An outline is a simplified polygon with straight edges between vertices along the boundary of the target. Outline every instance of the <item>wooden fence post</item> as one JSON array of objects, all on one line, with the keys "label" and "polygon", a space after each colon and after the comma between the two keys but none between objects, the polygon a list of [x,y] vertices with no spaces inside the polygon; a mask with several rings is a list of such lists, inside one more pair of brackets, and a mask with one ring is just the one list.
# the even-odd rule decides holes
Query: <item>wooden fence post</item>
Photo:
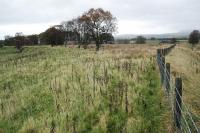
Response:
[{"label": "wooden fence post", "polygon": [[163,56],[161,57],[161,61],[162,65],[161,63],[161,68],[162,74],[161,79],[162,85],[164,83],[165,77],[165,57]]},{"label": "wooden fence post", "polygon": [[157,60],[159,67],[161,80],[162,83],[162,63],[161,65],[162,61],[162,57],[161,59],[162,56],[161,49],[157,49]]},{"label": "wooden fence post", "polygon": [[[157,60],[158,64],[160,63],[161,53],[161,49],[157,49]],[[160,69],[160,65],[159,64],[159,69]]]},{"label": "wooden fence post", "polygon": [[166,87],[165,85],[168,95],[170,91],[170,63],[166,63],[166,67],[165,74],[166,78],[165,76],[165,83]]},{"label": "wooden fence post", "polygon": [[181,114],[182,100],[182,79],[180,78],[176,78],[175,81],[175,88],[176,86],[175,91],[175,113],[174,111],[175,118],[174,116],[175,120],[175,123],[176,127],[180,129],[181,127]]},{"label": "wooden fence post", "polygon": [[163,49],[161,49],[161,56],[165,56],[163,54]]},{"label": "wooden fence post", "polygon": [[161,56],[161,49],[157,49],[157,56]]}]

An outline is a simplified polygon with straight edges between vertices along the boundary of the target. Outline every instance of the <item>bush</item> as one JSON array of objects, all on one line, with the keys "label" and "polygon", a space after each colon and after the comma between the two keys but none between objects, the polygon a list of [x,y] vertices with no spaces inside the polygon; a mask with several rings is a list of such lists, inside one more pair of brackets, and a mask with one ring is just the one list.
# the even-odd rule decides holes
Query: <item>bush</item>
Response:
[{"label": "bush", "polygon": [[194,31],[190,33],[189,38],[188,42],[189,40],[189,42],[192,46],[192,48],[197,44],[199,43],[200,34],[198,30],[194,30]]},{"label": "bush", "polygon": [[136,44],[145,44],[146,42],[146,38],[142,36],[138,36],[136,39]]},{"label": "bush", "polygon": [[0,40],[0,48],[3,48],[4,44],[4,41],[2,40]]},{"label": "bush", "polygon": [[169,41],[173,44],[176,44],[177,43],[177,39],[175,38],[173,38]]},{"label": "bush", "polygon": [[3,48],[4,44],[1,44],[0,42],[0,48]]}]

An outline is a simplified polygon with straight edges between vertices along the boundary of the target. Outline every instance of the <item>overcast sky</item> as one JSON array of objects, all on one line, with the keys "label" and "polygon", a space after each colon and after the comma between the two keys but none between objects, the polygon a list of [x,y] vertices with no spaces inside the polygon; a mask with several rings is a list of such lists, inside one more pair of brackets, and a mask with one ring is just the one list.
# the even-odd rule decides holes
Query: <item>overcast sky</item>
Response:
[{"label": "overcast sky", "polygon": [[117,34],[148,34],[169,33],[187,30],[200,29],[200,0],[0,0],[0,40],[6,35],[13,35],[17,32],[22,32],[25,34],[30,34],[39,33],[43,31],[49,27],[53,25],[58,24],[63,21],[69,20],[80,15],[84,12],[91,8],[96,8],[100,7],[106,10],[110,10],[113,15],[118,18],[118,30]]}]

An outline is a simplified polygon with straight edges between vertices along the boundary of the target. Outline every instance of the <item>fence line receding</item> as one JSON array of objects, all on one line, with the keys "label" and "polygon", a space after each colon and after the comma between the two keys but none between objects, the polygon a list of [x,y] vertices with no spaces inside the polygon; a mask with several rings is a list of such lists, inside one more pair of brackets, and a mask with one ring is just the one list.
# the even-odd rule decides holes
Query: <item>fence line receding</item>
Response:
[{"label": "fence line receding", "polygon": [[166,63],[165,58],[165,56],[169,54],[170,52],[176,45],[169,46],[171,47],[161,49],[157,49],[157,62],[159,67],[161,79],[161,82],[163,87],[170,106],[172,114],[173,122],[174,127],[177,132],[191,133],[200,133],[198,128],[193,117],[192,118],[192,114],[189,109],[184,102],[182,98],[183,93],[182,89],[182,81],[181,77],[177,77],[175,78],[171,75],[170,70],[170,63]]}]

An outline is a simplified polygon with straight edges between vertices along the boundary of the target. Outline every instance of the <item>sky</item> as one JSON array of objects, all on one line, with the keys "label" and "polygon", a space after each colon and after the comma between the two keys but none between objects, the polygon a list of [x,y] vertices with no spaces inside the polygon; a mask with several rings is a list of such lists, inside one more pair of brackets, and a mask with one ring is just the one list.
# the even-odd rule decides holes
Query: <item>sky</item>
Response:
[{"label": "sky", "polygon": [[91,8],[103,8],[104,10],[108,10],[117,18],[118,26],[118,31],[114,34],[152,34],[169,33],[173,33],[187,30],[200,29],[200,0],[0,0],[0,39],[3,39],[5,35],[9,35],[14,36],[16,32],[22,32],[27,35],[28,34],[36,34],[40,33],[44,31],[51,26],[59,24],[63,21],[72,20],[70,19],[75,18]]}]

